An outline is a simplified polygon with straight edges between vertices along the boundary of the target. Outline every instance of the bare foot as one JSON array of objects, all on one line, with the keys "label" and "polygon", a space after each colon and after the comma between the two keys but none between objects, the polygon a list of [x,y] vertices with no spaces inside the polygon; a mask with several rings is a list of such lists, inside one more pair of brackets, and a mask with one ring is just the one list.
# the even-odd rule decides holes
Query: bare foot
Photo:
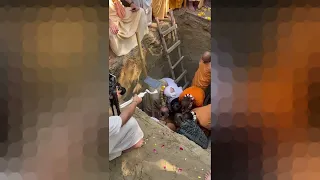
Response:
[{"label": "bare foot", "polygon": [[130,148],[122,152],[124,152],[125,153],[130,151],[134,149],[140,148],[143,144],[144,142],[142,138],[140,141],[139,141],[134,145]]},{"label": "bare foot", "polygon": [[205,176],[205,180],[211,180],[211,171],[207,172]]},{"label": "bare foot", "polygon": [[136,143],[132,148],[134,148],[134,149],[142,147],[142,146],[144,142],[144,140],[142,139]]}]

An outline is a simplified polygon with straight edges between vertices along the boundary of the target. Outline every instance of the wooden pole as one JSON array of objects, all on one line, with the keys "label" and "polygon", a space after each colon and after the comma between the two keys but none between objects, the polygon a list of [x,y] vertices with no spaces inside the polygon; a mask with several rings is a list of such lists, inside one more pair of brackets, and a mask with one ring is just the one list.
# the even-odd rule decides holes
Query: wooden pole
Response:
[{"label": "wooden pole", "polygon": [[187,0],[184,0],[184,8],[188,7],[187,6],[186,3],[187,5]]},{"label": "wooden pole", "polygon": [[143,65],[142,69],[145,76],[146,78],[147,76],[147,72],[145,59],[143,53],[143,51],[140,39],[139,34],[140,33],[136,32],[136,36],[138,44],[140,56],[142,61],[142,67]]}]

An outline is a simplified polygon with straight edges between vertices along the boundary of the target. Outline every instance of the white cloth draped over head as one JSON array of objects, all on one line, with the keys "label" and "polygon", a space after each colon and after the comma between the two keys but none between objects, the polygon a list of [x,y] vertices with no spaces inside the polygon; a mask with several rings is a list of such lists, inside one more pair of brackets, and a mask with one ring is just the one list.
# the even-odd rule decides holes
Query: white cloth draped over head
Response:
[{"label": "white cloth draped over head", "polygon": [[[147,23],[150,24],[152,23],[152,10],[151,3],[152,5],[152,0],[133,0],[132,2],[136,5],[144,9],[147,17]],[[158,0],[154,0],[156,1]]]},{"label": "white cloth draped over head", "polygon": [[131,117],[121,128],[122,122],[122,120],[120,116],[113,116],[109,117],[109,161],[110,161],[118,157],[123,153],[121,152],[130,148],[140,141],[143,138],[144,134],[141,129],[137,121],[134,117]]},{"label": "white cloth draped over head", "polygon": [[[165,96],[169,98],[169,103],[174,99],[179,97],[180,95],[183,91],[182,87],[178,87],[178,86],[174,81],[173,79],[169,78],[163,78],[163,80],[167,82],[168,86],[165,88],[164,92]],[[171,92],[171,87],[174,91],[175,92]]]},{"label": "white cloth draped over head", "polygon": [[134,48],[138,45],[137,39],[135,33],[137,32],[138,33],[140,38],[139,41],[143,40],[144,35],[148,33],[148,28],[146,16],[145,12],[143,9],[139,9],[139,11],[135,12],[131,12],[132,7],[125,7],[125,17],[121,20],[117,15],[116,10],[114,4],[111,0],[109,0],[109,17],[113,23],[115,23],[118,27],[119,31],[116,35],[109,32],[109,34],[110,46],[113,52],[118,56],[126,55],[127,54]]}]

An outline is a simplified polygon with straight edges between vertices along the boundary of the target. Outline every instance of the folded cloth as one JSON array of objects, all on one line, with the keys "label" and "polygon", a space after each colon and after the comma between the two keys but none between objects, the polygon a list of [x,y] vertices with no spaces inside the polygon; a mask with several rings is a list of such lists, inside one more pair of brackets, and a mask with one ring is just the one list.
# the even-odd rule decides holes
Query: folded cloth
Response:
[{"label": "folded cloth", "polygon": [[177,134],[178,133],[185,136],[186,137],[190,140],[194,142],[200,146],[204,149],[207,149],[209,144],[208,143],[208,139],[204,132],[202,130],[196,123],[195,121],[191,120],[186,120],[182,122],[179,129],[177,130]]},{"label": "folded cloth", "polygon": [[[170,103],[173,99],[178,98],[183,91],[182,87],[178,87],[178,86],[174,81],[173,79],[169,78],[163,78],[162,80],[166,81],[168,85],[165,89],[164,92],[165,96],[168,97],[168,103]],[[172,88],[174,92],[171,92]]]}]

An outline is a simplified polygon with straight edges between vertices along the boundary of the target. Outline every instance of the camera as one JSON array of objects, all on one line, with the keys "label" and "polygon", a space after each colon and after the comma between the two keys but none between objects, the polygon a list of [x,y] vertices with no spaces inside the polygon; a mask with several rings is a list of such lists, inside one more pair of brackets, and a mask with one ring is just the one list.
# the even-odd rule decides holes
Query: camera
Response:
[{"label": "camera", "polygon": [[109,96],[111,96],[114,92],[117,93],[117,90],[120,91],[120,95],[124,95],[126,93],[126,89],[125,88],[121,86],[121,84],[117,82],[117,79],[115,75],[109,73]]},{"label": "camera", "polygon": [[109,73],[109,93],[110,107],[111,105],[113,115],[115,115],[114,111],[114,107],[112,106],[116,106],[117,113],[119,116],[121,112],[120,111],[118,96],[117,90],[118,91],[120,91],[120,95],[124,95],[126,93],[126,89],[125,88],[121,86],[121,84],[117,82],[117,79],[115,75]]}]

